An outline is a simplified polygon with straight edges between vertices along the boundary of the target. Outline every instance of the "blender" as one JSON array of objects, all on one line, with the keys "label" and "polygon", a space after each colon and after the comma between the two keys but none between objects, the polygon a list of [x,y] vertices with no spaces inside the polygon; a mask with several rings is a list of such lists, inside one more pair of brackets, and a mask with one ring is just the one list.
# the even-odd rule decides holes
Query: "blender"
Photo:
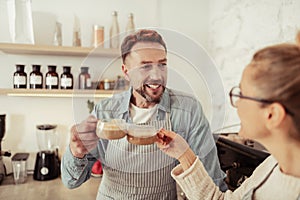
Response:
[{"label": "blender", "polygon": [[36,128],[36,132],[37,140],[40,151],[36,154],[36,159],[33,178],[36,180],[40,180],[41,181],[54,179],[58,177],[60,173],[60,165],[58,155],[58,137],[56,129],[56,125],[43,124],[41,125],[37,125]]}]

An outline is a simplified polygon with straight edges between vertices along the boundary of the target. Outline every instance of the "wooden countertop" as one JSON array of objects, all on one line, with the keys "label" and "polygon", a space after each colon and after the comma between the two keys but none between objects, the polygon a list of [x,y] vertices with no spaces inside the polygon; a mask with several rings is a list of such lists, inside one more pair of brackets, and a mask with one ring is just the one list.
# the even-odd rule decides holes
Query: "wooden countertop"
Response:
[{"label": "wooden countertop", "polygon": [[0,199],[5,199],[9,200],[11,199],[26,200],[30,199],[31,200],[65,200],[69,199],[74,200],[95,200],[97,195],[98,188],[102,178],[96,178],[92,177],[86,182],[79,187],[75,189],[69,189],[64,186],[61,180],[61,178],[57,178],[53,180],[45,181],[39,181],[33,180],[32,175],[28,175],[27,180],[24,184],[14,185],[12,175],[6,177],[0,186]]}]

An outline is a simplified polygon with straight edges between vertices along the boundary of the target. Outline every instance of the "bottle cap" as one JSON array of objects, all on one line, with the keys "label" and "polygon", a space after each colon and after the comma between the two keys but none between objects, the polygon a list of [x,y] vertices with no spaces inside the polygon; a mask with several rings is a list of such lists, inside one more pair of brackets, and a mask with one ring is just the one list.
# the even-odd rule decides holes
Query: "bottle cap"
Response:
[{"label": "bottle cap", "polygon": [[104,26],[98,25],[93,25],[94,30],[104,30]]},{"label": "bottle cap", "polygon": [[89,68],[90,67],[81,67],[81,72],[88,72]]},{"label": "bottle cap", "polygon": [[54,65],[48,65],[48,71],[53,72],[57,71],[56,70],[56,66]]},{"label": "bottle cap", "polygon": [[113,16],[117,16],[118,15],[117,11],[113,11],[112,14]]},{"label": "bottle cap", "polygon": [[36,64],[32,65],[33,72],[34,71],[40,71],[41,65],[37,65]]},{"label": "bottle cap", "polygon": [[16,67],[17,71],[24,71],[25,65],[21,64],[16,64]]},{"label": "bottle cap", "polygon": [[63,66],[63,72],[66,73],[70,73],[71,69],[71,66]]}]

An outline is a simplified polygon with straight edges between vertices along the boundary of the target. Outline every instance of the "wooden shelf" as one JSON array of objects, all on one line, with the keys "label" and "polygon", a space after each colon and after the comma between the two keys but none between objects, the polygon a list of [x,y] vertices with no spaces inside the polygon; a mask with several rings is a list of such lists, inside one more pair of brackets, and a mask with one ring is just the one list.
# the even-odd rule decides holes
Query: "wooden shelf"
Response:
[{"label": "wooden shelf", "polygon": [[119,49],[97,48],[82,47],[60,46],[37,45],[25,44],[24,44],[23,44],[0,43],[0,51],[5,52],[3,53],[18,54],[43,55],[67,56],[85,56],[92,55],[106,57],[116,57],[120,56],[120,52]]},{"label": "wooden shelf", "polygon": [[67,90],[55,89],[51,90],[45,89],[0,89],[0,95],[4,95],[12,97],[53,97],[58,98],[56,97],[69,98],[104,98],[111,97],[113,94],[121,92],[123,91],[118,90],[77,90],[79,89],[71,90]]}]

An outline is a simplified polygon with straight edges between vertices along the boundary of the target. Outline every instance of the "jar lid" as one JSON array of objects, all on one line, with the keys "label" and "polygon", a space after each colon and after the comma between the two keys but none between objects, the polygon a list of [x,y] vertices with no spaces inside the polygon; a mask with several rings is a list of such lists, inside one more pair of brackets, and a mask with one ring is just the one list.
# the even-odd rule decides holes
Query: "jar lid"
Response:
[{"label": "jar lid", "polygon": [[83,72],[87,72],[89,69],[89,67],[81,67],[81,71]]},{"label": "jar lid", "polygon": [[54,65],[48,65],[48,70],[51,71],[56,71],[56,66]]},{"label": "jar lid", "polygon": [[32,64],[32,69],[35,71],[40,71],[41,65],[34,64],[33,66]]},{"label": "jar lid", "polygon": [[63,66],[63,72],[70,72],[71,70],[71,66]]},{"label": "jar lid", "polygon": [[57,125],[43,124],[41,125],[37,125],[36,128],[40,130],[51,130],[56,128],[57,126]]},{"label": "jar lid", "polygon": [[16,64],[16,69],[19,70],[24,71],[25,65],[23,64]]},{"label": "jar lid", "polygon": [[12,157],[12,161],[26,161],[28,159],[29,155],[29,153],[17,153]]},{"label": "jar lid", "polygon": [[94,30],[103,30],[104,28],[104,26],[99,25],[95,25],[93,26]]}]

